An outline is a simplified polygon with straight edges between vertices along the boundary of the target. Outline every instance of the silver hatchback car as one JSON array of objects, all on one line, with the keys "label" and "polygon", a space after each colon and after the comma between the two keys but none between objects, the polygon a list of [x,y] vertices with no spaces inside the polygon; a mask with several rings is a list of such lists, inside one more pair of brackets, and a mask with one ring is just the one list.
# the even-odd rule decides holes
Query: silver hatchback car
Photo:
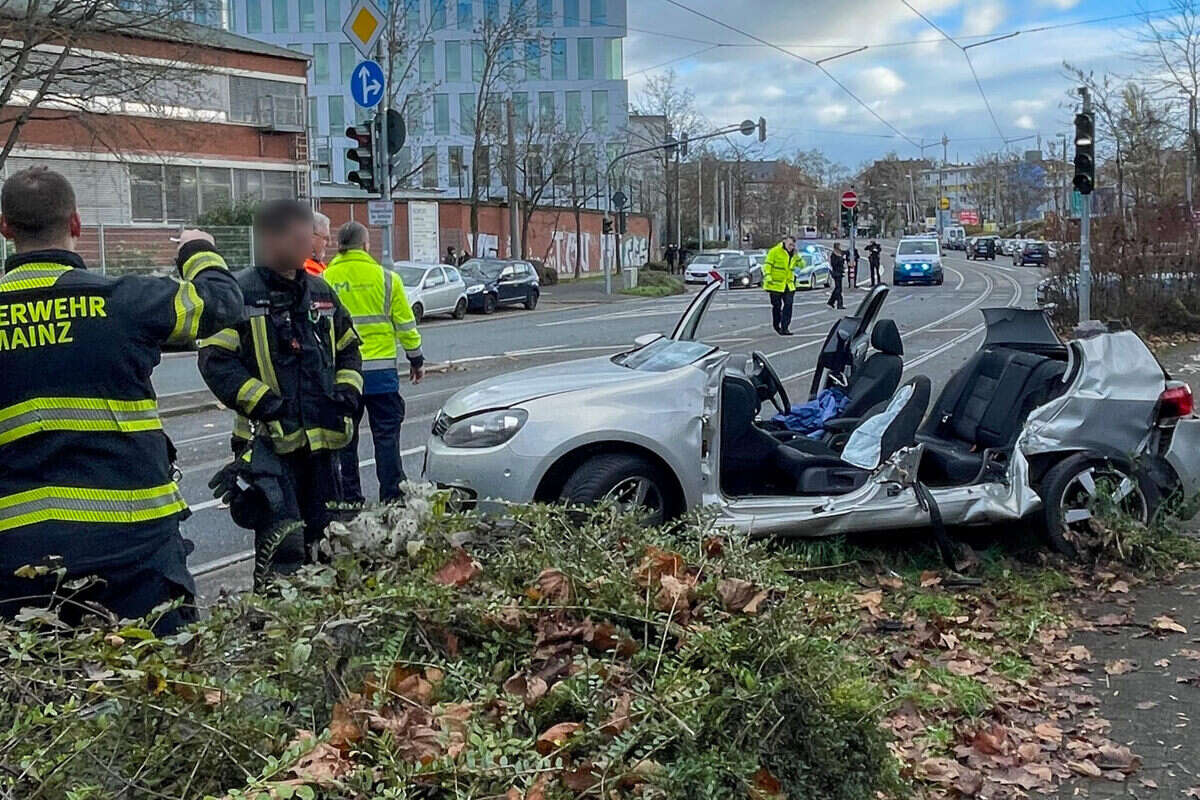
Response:
[{"label": "silver hatchback car", "polygon": [[[716,508],[721,522],[756,535],[817,536],[872,530],[997,522],[1041,514],[1057,547],[1069,550],[1069,531],[1088,522],[1099,487],[1110,486],[1130,512],[1147,519],[1168,491],[1200,491],[1200,426],[1187,385],[1171,381],[1143,342],[1128,330],[1061,342],[1040,310],[986,309],[987,336],[978,352],[951,378],[931,408],[930,381],[921,375],[901,383],[896,368],[880,402],[857,418],[828,421],[823,438],[798,437],[765,419],[764,403],[781,412],[792,407],[787,390],[764,353],[740,357],[696,339],[698,327],[721,282],[716,280],[695,296],[670,335],[645,337],[632,349],[614,355],[538,367],[482,381],[452,396],[437,416],[426,451],[425,478],[448,490],[462,506],[496,510],[511,502],[564,501],[583,504],[608,500],[643,513],[654,523],[699,506]],[[816,363],[808,398],[835,382],[851,393],[873,373],[872,333],[889,289],[879,285],[868,294],[854,314],[833,324]]]}]

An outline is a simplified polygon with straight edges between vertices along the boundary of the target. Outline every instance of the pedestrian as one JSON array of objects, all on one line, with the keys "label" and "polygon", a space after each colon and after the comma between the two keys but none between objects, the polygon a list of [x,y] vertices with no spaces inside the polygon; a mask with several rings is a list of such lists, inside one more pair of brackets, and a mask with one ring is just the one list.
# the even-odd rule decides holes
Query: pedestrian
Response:
[{"label": "pedestrian", "polygon": [[844,309],[843,292],[843,280],[846,263],[846,255],[843,250],[840,243],[834,243],[832,252],[830,256],[830,272],[833,283],[833,288],[827,304],[832,308],[839,309]]},{"label": "pedestrian", "polygon": [[448,246],[443,262],[445,265],[455,267],[459,266],[459,261],[455,246]]},{"label": "pedestrian", "polygon": [[667,245],[664,251],[664,257],[668,270],[668,274],[675,274],[676,260],[676,251],[673,243]]},{"label": "pedestrian", "polygon": [[[194,584],[186,566],[186,547],[178,525],[188,508],[173,477],[174,449],[162,429],[150,376],[166,345],[183,347],[238,320],[243,308],[240,290],[208,234],[188,229],[181,234],[174,264],[179,277],[122,276],[114,279],[88,270],[76,249],[82,229],[73,188],[62,175],[43,166],[12,173],[0,190],[0,232],[16,246],[0,279],[0,508],[0,618],[11,618],[24,606],[52,608],[67,624],[77,624],[90,607],[104,607],[120,618],[145,616],[160,604],[179,599],[183,605],[157,616],[150,625],[161,636],[194,619]],[[90,576],[95,579],[77,587],[72,582]]]},{"label": "pedestrian", "polygon": [[329,217],[319,212],[313,212],[312,254],[305,260],[304,267],[305,271],[313,275],[321,275],[326,268],[325,258],[326,252],[331,235],[331,223]]},{"label": "pedestrian", "polygon": [[763,287],[770,297],[772,312],[772,325],[776,333],[783,336],[791,336],[790,326],[793,309],[793,298],[796,287],[795,270],[801,262],[796,250],[794,237],[787,236],[767,253],[763,266]]},{"label": "pedestrian", "polygon": [[868,256],[870,272],[870,283],[871,287],[881,284],[882,280],[880,275],[881,257],[882,248],[873,237],[865,249],[866,249]]},{"label": "pedestrian", "polygon": [[[272,507],[255,516],[252,526],[259,575],[271,569],[286,571],[312,561],[328,520],[328,505],[338,502],[337,451],[349,444],[363,386],[359,340],[350,315],[325,280],[303,270],[313,217],[311,209],[296,200],[267,201],[255,214],[254,233],[262,262],[236,275],[245,299],[246,319],[201,342],[199,356],[200,373],[216,397],[235,412],[232,446],[237,467],[248,454],[248,468],[270,471],[276,476],[278,495],[269,498]],[[219,485],[220,472],[212,485]]]},{"label": "pedestrian", "polygon": [[349,446],[340,451],[343,500],[353,506],[365,503],[359,476],[358,446],[360,426],[364,411],[369,417],[381,504],[401,500],[400,484],[406,479],[400,452],[400,427],[405,415],[405,403],[400,394],[400,377],[397,370],[397,344],[401,346],[408,363],[408,375],[412,384],[419,384],[424,375],[421,337],[402,282],[396,273],[382,268],[369,254],[368,230],[361,223],[349,222],[340,229],[337,237],[338,253],[331,262],[325,276],[352,317],[361,341],[360,351],[363,359],[363,402],[354,417],[354,432]]}]

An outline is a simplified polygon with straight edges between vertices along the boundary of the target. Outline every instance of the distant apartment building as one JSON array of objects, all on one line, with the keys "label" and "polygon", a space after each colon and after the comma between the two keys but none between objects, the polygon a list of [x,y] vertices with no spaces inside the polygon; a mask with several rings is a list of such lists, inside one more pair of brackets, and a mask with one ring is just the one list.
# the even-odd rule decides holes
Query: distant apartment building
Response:
[{"label": "distant apartment building", "polygon": [[[504,57],[515,77],[503,89],[503,100],[512,99],[519,127],[550,119],[560,120],[566,131],[583,138],[586,158],[594,161],[593,175],[603,175],[609,158],[624,147],[629,92],[623,76],[623,41],[626,34],[626,0],[394,0],[405,36],[420,32],[412,43],[414,60],[398,92],[397,104],[406,107],[408,140],[395,165],[398,174],[412,173],[409,186],[447,197],[459,198],[476,170],[487,197],[498,198],[505,194],[496,143],[473,164],[473,123],[484,57],[480,34],[484,24],[497,25],[509,15],[525,15],[523,36],[505,48]],[[365,120],[372,114],[356,106],[350,94],[350,78],[361,57],[341,30],[353,0],[227,0],[224,16],[231,31],[309,55],[307,123],[315,146],[318,196],[355,196],[345,175],[355,167],[344,156],[353,143],[344,137],[346,127]]]}]

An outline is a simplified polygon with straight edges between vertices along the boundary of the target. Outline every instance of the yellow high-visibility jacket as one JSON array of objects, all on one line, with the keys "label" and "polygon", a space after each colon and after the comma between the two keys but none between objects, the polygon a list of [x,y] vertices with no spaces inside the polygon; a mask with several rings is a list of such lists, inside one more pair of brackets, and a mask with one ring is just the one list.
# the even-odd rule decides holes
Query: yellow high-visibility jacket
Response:
[{"label": "yellow high-visibility jacket", "polygon": [[361,341],[362,370],[396,369],[398,349],[402,348],[407,359],[416,366],[423,365],[422,340],[401,279],[396,273],[385,269],[364,250],[353,250],[334,256],[322,276],[332,287],[342,303],[350,313]]},{"label": "yellow high-visibility jacket", "polygon": [[798,253],[789,254],[781,242],[774,247],[768,252],[763,265],[763,290],[770,292],[794,291],[796,288],[795,269],[803,263]]}]

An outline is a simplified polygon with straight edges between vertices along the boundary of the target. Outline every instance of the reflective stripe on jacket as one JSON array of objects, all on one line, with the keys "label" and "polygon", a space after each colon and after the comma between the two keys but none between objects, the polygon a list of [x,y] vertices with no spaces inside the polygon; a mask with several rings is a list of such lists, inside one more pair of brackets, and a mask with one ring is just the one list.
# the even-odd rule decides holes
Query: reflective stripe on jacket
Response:
[{"label": "reflective stripe on jacket", "polygon": [[769,292],[795,291],[796,287],[795,269],[801,265],[801,258],[798,253],[789,254],[781,241],[768,252],[763,265],[763,289]]},{"label": "reflective stripe on jacket", "polygon": [[355,327],[362,341],[361,350],[364,370],[395,369],[399,344],[409,361],[419,365],[423,364],[422,339],[399,275],[382,267],[365,251],[358,249],[338,254],[330,263],[323,277],[353,317]]},{"label": "reflective stripe on jacket", "polygon": [[258,267],[237,273],[245,301],[245,320],[200,341],[199,368],[206,383],[220,401],[237,412],[232,433],[236,443],[252,440],[256,425],[270,440],[275,451],[282,454],[303,450],[337,450],[349,443],[353,430],[351,398],[356,402],[363,389],[359,340],[349,314],[323,279],[298,271],[293,281],[264,268]]},{"label": "reflective stripe on jacket", "polygon": [[150,374],[161,359],[163,346],[182,346],[234,323],[243,310],[240,289],[218,253],[204,248],[182,263],[182,279],[133,276],[111,278],[87,271],[79,255],[58,249],[9,257],[0,284],[0,504],[0,572],[10,575],[13,569],[57,554],[72,575],[125,566],[153,554],[178,532],[178,518],[187,507],[175,483]]}]

